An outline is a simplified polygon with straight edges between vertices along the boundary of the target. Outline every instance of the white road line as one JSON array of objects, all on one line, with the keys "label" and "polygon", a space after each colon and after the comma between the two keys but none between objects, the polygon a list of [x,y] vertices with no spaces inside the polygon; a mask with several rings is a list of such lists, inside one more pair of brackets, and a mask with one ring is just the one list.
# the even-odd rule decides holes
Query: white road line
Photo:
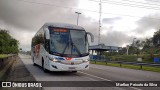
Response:
[{"label": "white road line", "polygon": [[[90,74],[80,71],[77,72],[90,76],[101,79],[101,80],[110,81],[112,80],[107,79],[97,76]],[[138,88],[133,87],[128,87],[136,90],[143,90]]]},{"label": "white road line", "polygon": [[86,73],[79,71],[77,72],[90,76],[101,79],[101,80],[110,81],[111,81],[111,80],[99,77],[100,76],[97,76]]},{"label": "white road line", "polygon": [[133,87],[129,87],[136,90],[143,90],[138,88]]}]

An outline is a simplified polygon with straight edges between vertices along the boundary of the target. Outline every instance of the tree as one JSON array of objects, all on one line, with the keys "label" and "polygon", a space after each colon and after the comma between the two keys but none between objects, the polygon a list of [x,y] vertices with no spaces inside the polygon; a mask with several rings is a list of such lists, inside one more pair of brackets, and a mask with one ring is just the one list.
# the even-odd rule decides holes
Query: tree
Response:
[{"label": "tree", "polygon": [[122,49],[121,47],[121,51],[120,49],[118,53],[121,55],[126,54],[126,47],[123,47]]},{"label": "tree", "polygon": [[153,37],[152,41],[153,39],[153,45],[156,46],[160,46],[160,29],[154,33]]},{"label": "tree", "polygon": [[143,46],[142,51],[146,53],[150,53],[150,49],[153,48],[153,43],[152,38],[148,38],[150,39],[145,39],[147,40],[143,41]]},{"label": "tree", "polygon": [[136,48],[132,43],[129,47],[129,54],[135,54],[136,52]]},{"label": "tree", "polygon": [[18,45],[19,43],[16,39],[12,38],[7,30],[4,30],[0,29],[0,53],[3,54],[17,53],[18,53],[19,49],[18,51]]}]

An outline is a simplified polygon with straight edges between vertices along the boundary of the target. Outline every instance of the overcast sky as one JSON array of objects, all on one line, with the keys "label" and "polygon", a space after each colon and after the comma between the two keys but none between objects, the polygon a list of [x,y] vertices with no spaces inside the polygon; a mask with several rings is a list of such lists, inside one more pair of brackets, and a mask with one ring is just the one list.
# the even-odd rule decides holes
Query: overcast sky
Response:
[{"label": "overcast sky", "polygon": [[[85,28],[87,32],[91,32],[93,33],[95,37],[95,41],[94,43],[90,43],[90,45],[94,45],[98,43],[99,19],[99,0],[0,0],[0,28],[9,30],[10,34],[20,42],[20,47],[24,50],[30,50],[31,39],[42,25],[47,22],[60,22],[72,24],[76,24],[77,16],[77,14],[75,14],[75,11],[81,12],[79,19],[79,25]],[[148,38],[152,37],[154,32],[158,30],[160,27],[160,4],[159,0],[102,0],[102,16],[101,21],[102,25],[101,32],[101,43],[104,43],[105,45],[118,46],[126,46],[127,44],[131,44],[133,40],[133,38],[142,39]]]}]

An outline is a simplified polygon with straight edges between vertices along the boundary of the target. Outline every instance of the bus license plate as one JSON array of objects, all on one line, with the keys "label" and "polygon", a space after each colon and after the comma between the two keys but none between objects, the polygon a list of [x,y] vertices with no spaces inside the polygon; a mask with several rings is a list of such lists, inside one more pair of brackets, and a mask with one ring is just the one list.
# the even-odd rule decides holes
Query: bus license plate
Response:
[{"label": "bus license plate", "polygon": [[69,69],[75,69],[75,67],[69,67]]}]

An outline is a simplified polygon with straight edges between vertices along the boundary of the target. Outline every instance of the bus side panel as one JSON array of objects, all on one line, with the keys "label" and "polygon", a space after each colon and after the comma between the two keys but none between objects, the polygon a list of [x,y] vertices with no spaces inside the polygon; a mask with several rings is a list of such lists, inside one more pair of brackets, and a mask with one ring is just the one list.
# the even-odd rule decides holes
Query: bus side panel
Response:
[{"label": "bus side panel", "polygon": [[40,56],[41,58],[40,53],[40,44],[39,44],[35,46],[35,59],[34,57],[35,61],[36,64],[41,66],[41,62],[40,64],[41,59]]},{"label": "bus side panel", "polygon": [[44,62],[44,66],[47,70],[48,68],[47,69],[48,63],[48,53],[45,49],[43,45],[41,45],[40,48],[40,56],[41,58],[40,63],[42,67],[42,59]]}]

